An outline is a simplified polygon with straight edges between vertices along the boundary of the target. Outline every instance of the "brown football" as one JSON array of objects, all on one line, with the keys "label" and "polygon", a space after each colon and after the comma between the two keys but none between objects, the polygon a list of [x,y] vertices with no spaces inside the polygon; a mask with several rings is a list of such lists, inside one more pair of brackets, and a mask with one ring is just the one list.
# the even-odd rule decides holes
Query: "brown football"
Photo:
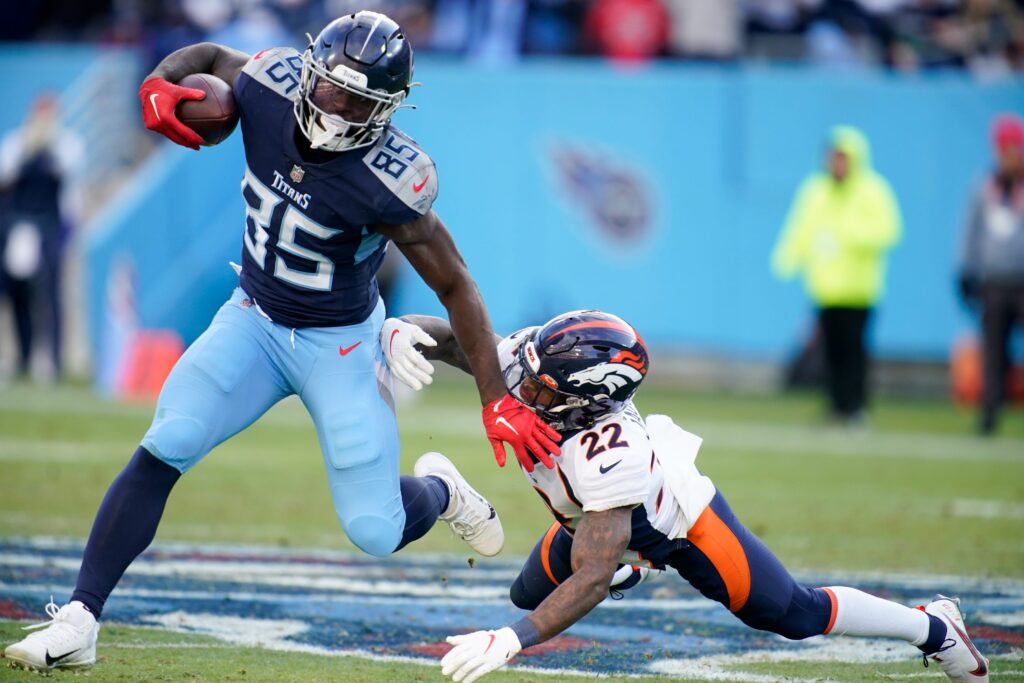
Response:
[{"label": "brown football", "polygon": [[212,146],[220,143],[232,133],[238,122],[238,109],[230,86],[224,81],[210,74],[199,73],[186,76],[177,84],[183,87],[199,89],[207,93],[203,100],[183,100],[177,105],[176,112],[177,117],[203,138],[205,146]]}]

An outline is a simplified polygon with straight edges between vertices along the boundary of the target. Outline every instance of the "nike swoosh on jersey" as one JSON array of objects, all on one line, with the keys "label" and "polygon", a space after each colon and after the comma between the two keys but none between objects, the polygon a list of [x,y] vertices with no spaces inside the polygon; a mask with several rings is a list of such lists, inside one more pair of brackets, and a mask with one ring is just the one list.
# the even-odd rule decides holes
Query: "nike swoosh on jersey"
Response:
[{"label": "nike swoosh on jersey", "polygon": [[606,473],[615,467],[623,461],[620,460],[608,466],[603,465],[599,467],[599,470],[602,475]]},{"label": "nike swoosh on jersey", "polygon": [[159,112],[156,105],[156,99],[160,93],[152,93],[149,98],[152,107],[156,116],[158,121],[162,120],[161,119]]},{"label": "nike swoosh on jersey", "polygon": [[414,183],[413,188],[414,192],[419,193],[423,189],[430,177],[429,173],[420,184]]},{"label": "nike swoosh on jersey", "polygon": [[56,663],[78,652],[78,649],[77,649],[55,657],[51,656],[48,650],[46,651],[45,656],[45,660],[48,667],[52,667]]},{"label": "nike swoosh on jersey", "polygon": [[513,426],[503,417],[498,417],[495,421],[495,425],[503,424],[509,428],[514,434],[518,435],[519,433],[517,429]]},{"label": "nike swoosh on jersey", "polygon": [[339,346],[339,353],[342,357],[347,355],[358,346],[362,343],[359,341],[354,344],[346,348]]}]

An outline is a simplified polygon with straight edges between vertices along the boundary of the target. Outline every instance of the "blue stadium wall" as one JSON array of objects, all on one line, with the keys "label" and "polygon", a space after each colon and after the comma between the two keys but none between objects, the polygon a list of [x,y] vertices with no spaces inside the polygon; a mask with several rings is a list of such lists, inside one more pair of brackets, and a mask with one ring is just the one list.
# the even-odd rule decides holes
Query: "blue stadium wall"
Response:
[{"label": "blue stadium wall", "polygon": [[[892,181],[905,218],[905,238],[892,254],[888,290],[873,332],[880,352],[888,356],[945,357],[955,336],[969,325],[954,297],[953,272],[961,223],[970,189],[991,161],[987,126],[995,112],[1024,109],[1024,84],[978,85],[954,73],[906,77],[772,67],[707,67],[664,64],[629,72],[594,62],[536,62],[504,67],[468,66],[423,59],[416,71],[425,86],[412,92],[418,111],[402,111],[395,120],[426,148],[438,164],[441,192],[435,207],[453,233],[485,297],[497,331],[509,331],[567,309],[599,306],[629,319],[655,346],[777,360],[786,354],[806,328],[811,309],[799,284],[776,282],[769,269],[769,254],[797,183],[820,163],[827,129],[838,122],[859,126],[871,138],[875,166]],[[238,193],[243,164],[238,134],[218,148],[195,154],[166,144],[98,223],[87,245],[92,330],[102,329],[101,308],[110,267],[119,259],[133,259],[138,275],[138,304],[143,325],[178,329],[188,342],[201,332],[234,283],[225,261],[239,258],[244,209]],[[431,292],[410,271],[400,276],[394,312],[444,313]]]}]

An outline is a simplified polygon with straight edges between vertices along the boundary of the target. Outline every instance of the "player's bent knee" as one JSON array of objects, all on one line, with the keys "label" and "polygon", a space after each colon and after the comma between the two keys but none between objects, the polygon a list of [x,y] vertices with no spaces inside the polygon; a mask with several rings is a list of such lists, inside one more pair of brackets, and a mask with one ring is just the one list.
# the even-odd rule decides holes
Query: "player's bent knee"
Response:
[{"label": "player's bent knee", "polygon": [[146,434],[142,443],[154,456],[171,466],[183,471],[187,469],[204,455],[209,437],[209,430],[203,423],[191,416],[179,414],[172,414],[157,419]]},{"label": "player's bent knee", "polygon": [[393,553],[401,541],[403,529],[395,523],[394,519],[373,515],[364,515],[353,519],[344,524],[345,533],[355,545],[368,554],[378,557],[383,557]]},{"label": "player's bent knee", "polygon": [[776,621],[770,630],[790,640],[802,640],[814,636],[820,635],[826,630],[818,615],[791,608],[785,615]]},{"label": "player's bent knee", "polygon": [[752,613],[741,617],[746,624],[754,628],[775,633],[791,640],[800,640],[823,634],[827,627],[831,617],[831,604],[827,597],[817,595],[817,590],[799,589],[794,592],[788,605],[771,604],[763,605]]}]

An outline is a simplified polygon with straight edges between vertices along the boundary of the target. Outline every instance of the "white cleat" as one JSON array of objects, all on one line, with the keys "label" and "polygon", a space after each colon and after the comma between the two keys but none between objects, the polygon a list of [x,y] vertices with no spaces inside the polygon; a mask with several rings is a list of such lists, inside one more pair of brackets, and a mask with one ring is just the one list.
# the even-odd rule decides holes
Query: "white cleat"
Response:
[{"label": "white cleat", "polygon": [[78,600],[58,608],[51,598],[45,609],[50,621],[28,627],[24,630],[42,629],[7,647],[3,654],[13,664],[39,671],[46,671],[57,668],[75,668],[92,666],[96,660],[96,644],[99,627],[97,620]]},{"label": "white cleat", "polygon": [[959,683],[988,683],[988,660],[981,655],[968,636],[959,604],[959,599],[936,595],[932,602],[923,608],[925,612],[942,620],[947,626],[946,638],[940,650],[924,657],[926,667],[929,659],[938,663],[950,680]]},{"label": "white cleat", "polygon": [[448,523],[454,533],[464,540],[476,552],[485,556],[496,556],[504,546],[504,535],[501,523],[492,505],[470,486],[451,461],[440,453],[430,452],[421,456],[414,465],[414,473],[416,477],[436,476],[447,484],[450,492],[450,501],[447,509],[442,512],[440,519]]}]

